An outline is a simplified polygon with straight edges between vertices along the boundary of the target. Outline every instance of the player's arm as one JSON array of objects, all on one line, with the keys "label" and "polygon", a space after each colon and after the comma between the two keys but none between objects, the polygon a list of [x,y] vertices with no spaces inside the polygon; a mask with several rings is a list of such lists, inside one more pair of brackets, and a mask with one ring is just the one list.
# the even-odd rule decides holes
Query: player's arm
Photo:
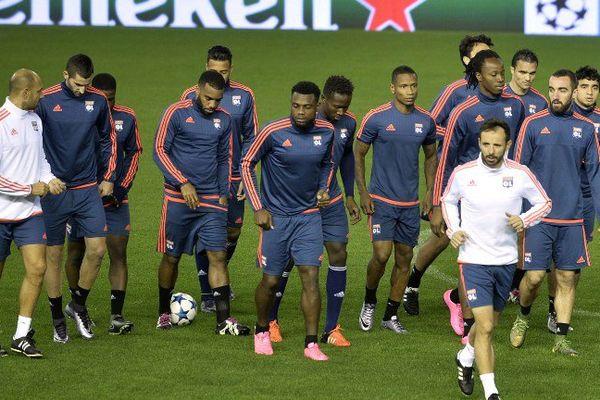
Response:
[{"label": "player's arm", "polygon": [[334,167],[333,156],[334,148],[333,144],[335,139],[335,133],[332,128],[331,135],[331,139],[327,145],[327,149],[321,163],[319,182],[319,189],[317,193],[317,207],[326,207],[330,202],[329,189],[334,173]]},{"label": "player's arm", "polygon": [[465,242],[468,237],[465,231],[460,229],[460,220],[458,204],[460,199],[462,196],[459,179],[456,178],[456,170],[450,177],[448,186],[446,188],[445,192],[440,201],[442,214],[447,228],[445,233],[450,239],[453,247],[457,248]]},{"label": "player's arm", "polygon": [[508,153],[510,159],[515,159],[515,148],[519,138],[525,117],[526,117],[526,111],[522,102],[523,101],[519,101],[520,109],[519,107],[520,113],[519,119],[515,127],[515,132],[511,132],[511,137],[512,145]]},{"label": "player's arm", "polygon": [[437,160],[436,137],[436,126],[433,122],[431,129],[428,133],[426,140],[423,143],[423,150],[425,157],[423,166],[426,185],[426,193],[425,197],[421,202],[421,209],[422,213],[427,214],[431,211],[432,205],[433,186],[434,184],[437,165],[438,160]]},{"label": "player's arm", "polygon": [[124,144],[124,149],[123,170],[126,171],[124,176],[115,183],[114,196],[120,204],[131,188],[134,179],[137,173],[139,164],[139,160],[143,150],[137,119],[135,115],[132,115],[133,119],[133,123],[130,130],[127,134]]},{"label": "player's arm", "polygon": [[595,210],[600,210],[600,144],[594,128],[592,137],[586,146],[585,165],[586,171],[592,192],[592,197]]},{"label": "player's arm", "polygon": [[[540,222],[542,218],[546,216],[551,210],[552,206],[552,202],[537,179],[529,169],[525,166],[525,175],[523,176],[522,197],[524,198],[532,205],[530,209],[517,216],[512,216],[508,212],[507,215],[509,224],[518,232],[534,225]],[[512,217],[517,217],[518,219]]]},{"label": "player's arm", "polygon": [[219,189],[220,204],[227,206],[230,187],[232,166],[233,134],[233,127],[230,119],[230,121],[227,128],[226,128],[219,139],[217,161],[217,169]]},{"label": "player's arm", "polygon": [[102,197],[107,196],[112,194],[116,177],[117,149],[117,139],[114,125],[107,100],[103,99],[101,103],[101,107],[96,124],[100,138],[100,142],[102,157],[104,165],[104,174],[103,179],[98,188]]},{"label": "player's arm", "polygon": [[378,127],[376,122],[373,118],[373,114],[369,113],[363,120],[356,137],[356,142],[354,148],[355,170],[355,178],[360,198],[360,207],[365,214],[370,215],[375,211],[373,201],[368,192],[366,182],[366,176],[365,159],[371,145],[376,139],[378,135]]},{"label": "player's arm", "polygon": [[533,136],[534,134],[530,127],[529,123],[529,119],[526,119],[522,125],[517,136],[517,141],[515,145],[515,149],[513,157],[515,161],[525,166],[529,165],[535,146],[534,138]]},{"label": "player's arm", "polygon": [[52,172],[49,164],[45,155],[43,144],[43,135],[40,141],[39,148],[39,153],[41,169],[40,180],[48,185],[48,190],[51,194],[56,195],[66,190],[66,184],[62,181],[54,176]]},{"label": "player's arm", "polygon": [[252,141],[258,133],[259,127],[258,116],[254,99],[254,95],[251,91],[248,95],[248,101],[247,106],[243,115],[242,132],[241,131],[243,142],[242,147],[242,151],[246,150],[250,145]]},{"label": "player's arm", "polygon": [[360,210],[354,199],[355,166],[355,161],[353,151],[354,137],[353,133],[347,141],[344,147],[344,151],[340,163],[339,168],[344,188],[346,199],[346,207],[349,213],[351,223],[355,224],[360,221],[361,217]]},{"label": "player's arm", "polygon": [[452,100],[452,89],[451,84],[441,91],[437,98],[434,101],[431,107],[430,112],[436,124],[436,132],[439,138],[444,137],[446,130],[445,126],[446,126],[450,114],[454,107],[454,103]]}]

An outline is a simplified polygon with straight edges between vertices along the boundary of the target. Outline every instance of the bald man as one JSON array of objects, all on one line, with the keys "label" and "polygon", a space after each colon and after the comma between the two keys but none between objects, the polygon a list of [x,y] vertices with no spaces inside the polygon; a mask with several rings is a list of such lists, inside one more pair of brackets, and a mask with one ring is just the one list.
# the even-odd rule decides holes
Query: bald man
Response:
[{"label": "bald man", "polygon": [[[40,119],[33,111],[38,104],[42,93],[42,81],[35,72],[21,68],[11,76],[9,87],[9,95],[0,110],[0,146],[3,150],[0,154],[0,276],[10,252],[11,241],[14,241],[22,255],[25,268],[25,276],[20,291],[20,309],[17,324],[17,328],[12,341],[11,350],[31,358],[43,357],[41,351],[35,347],[31,325],[31,317],[39,297],[46,268],[46,232],[39,198],[49,194],[58,194],[65,189],[65,184],[53,175],[44,153],[42,139],[42,124]],[[0,347],[0,357],[8,354]]]}]

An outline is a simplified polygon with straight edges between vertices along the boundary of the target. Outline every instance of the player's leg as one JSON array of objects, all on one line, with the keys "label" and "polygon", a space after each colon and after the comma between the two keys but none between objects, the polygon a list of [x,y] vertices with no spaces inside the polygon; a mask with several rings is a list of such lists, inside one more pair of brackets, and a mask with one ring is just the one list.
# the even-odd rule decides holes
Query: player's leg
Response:
[{"label": "player's leg", "polygon": [[[2,274],[2,272],[4,268],[6,257],[0,255],[0,278]],[[0,345],[0,357],[4,357],[8,355],[7,351]],[[0,250],[2,248],[1,244],[0,246]],[[8,246],[10,247],[10,241]]]},{"label": "player's leg", "polygon": [[458,285],[459,293],[460,303],[462,319],[463,319],[463,331],[461,339],[461,343],[464,344],[468,341],[468,336],[473,325],[475,321],[472,311],[468,304],[467,299],[467,294],[464,290],[464,286],[459,283]]},{"label": "player's leg", "polygon": [[[273,354],[269,330],[269,322],[268,318],[269,312],[272,307],[276,289],[279,283],[279,277],[274,269],[273,270],[268,272],[263,271],[262,278],[255,291],[255,302],[257,314],[257,321],[255,326],[254,347],[256,354],[269,355]],[[276,274],[271,276],[271,273]]]},{"label": "player's leg", "polygon": [[554,261],[552,261],[550,268],[546,270],[547,274],[548,298],[548,306],[547,325],[548,329],[551,333],[556,334],[557,326],[556,315],[555,302],[557,286],[556,267]]},{"label": "player's leg", "polygon": [[109,269],[109,280],[111,287],[111,316],[109,330],[109,334],[123,334],[131,332],[133,328],[133,322],[125,319],[123,316],[123,310],[128,281],[128,271],[127,254],[128,236],[109,235],[106,240],[108,252],[110,260]]},{"label": "player's leg", "polygon": [[279,310],[291,272],[294,266],[294,262],[290,259],[279,280],[272,306],[269,315],[269,328],[270,338],[272,342],[280,342],[283,340],[279,323]]},{"label": "player's leg", "polygon": [[208,257],[204,249],[203,251],[195,253],[195,259],[198,279],[199,281],[201,296],[200,311],[207,313],[211,313],[215,312],[215,308],[214,299],[212,295],[212,291],[209,283],[208,274],[209,262]]},{"label": "player's leg", "polygon": [[302,285],[301,304],[305,322],[305,328],[306,332],[304,353],[305,357],[318,361],[325,361],[329,358],[320,351],[317,341],[317,336],[321,307],[321,299],[319,287],[319,268],[315,266],[304,266],[298,265],[297,268]]},{"label": "player's leg", "polygon": [[72,239],[70,236],[67,241],[67,251],[65,263],[65,271],[71,295],[76,290],[79,279],[81,264],[82,264],[85,252],[85,242],[83,238],[79,239]]},{"label": "player's leg", "polygon": [[400,334],[409,333],[400,322],[398,316],[398,310],[408,279],[410,265],[413,255],[413,247],[399,242],[394,242],[395,257],[395,261],[390,278],[390,294],[388,298],[384,315],[381,324],[382,328],[389,329],[396,333]]},{"label": "player's leg", "polygon": [[158,312],[159,316],[156,327],[158,329],[167,329],[171,328],[170,313],[170,302],[178,275],[178,266],[180,259],[180,255],[172,255],[164,253],[161,259],[158,269],[159,303]]}]

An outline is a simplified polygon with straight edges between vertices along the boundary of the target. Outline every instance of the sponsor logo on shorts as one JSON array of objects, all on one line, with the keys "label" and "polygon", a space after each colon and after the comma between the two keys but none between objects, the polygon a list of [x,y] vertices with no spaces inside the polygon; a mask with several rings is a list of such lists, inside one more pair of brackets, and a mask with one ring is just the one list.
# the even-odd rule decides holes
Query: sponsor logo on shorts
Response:
[{"label": "sponsor logo on shorts", "polygon": [[238,217],[235,221],[236,224],[241,224],[243,223],[243,219],[242,217]]},{"label": "sponsor logo on shorts", "polygon": [[381,234],[381,229],[380,224],[374,224],[372,227],[372,233],[375,234]]},{"label": "sponsor logo on shorts", "polygon": [[168,240],[167,239],[166,244],[167,249],[172,250],[174,249],[174,242],[172,240]]},{"label": "sponsor logo on shorts", "polygon": [[261,256],[260,263],[262,267],[266,267],[267,265],[267,257],[265,256]]},{"label": "sponsor logo on shorts", "polygon": [[332,296],[339,298],[344,298],[345,294],[345,292],[343,291],[341,291],[336,293]]},{"label": "sponsor logo on shorts", "polygon": [[322,253],[319,257],[319,262],[322,262],[324,257],[323,258],[323,254]]},{"label": "sponsor logo on shorts", "polygon": [[47,240],[47,235],[45,231],[42,236],[43,241],[44,240]]},{"label": "sponsor logo on shorts", "polygon": [[131,225],[129,224],[127,224],[124,229],[126,230],[124,231],[130,232],[131,230]]},{"label": "sponsor logo on shorts", "polygon": [[469,301],[472,301],[477,300],[477,293],[476,289],[471,289],[467,290],[467,296]]},{"label": "sponsor logo on shorts", "polygon": [[67,234],[71,234],[72,232],[72,225],[68,223],[66,225],[66,230]]},{"label": "sponsor logo on shorts", "polygon": [[582,256],[581,255],[577,261],[577,264],[584,263],[586,262],[586,259]]},{"label": "sponsor logo on shorts", "polygon": [[530,263],[532,262],[532,253],[530,252],[524,254],[524,260],[525,262]]}]

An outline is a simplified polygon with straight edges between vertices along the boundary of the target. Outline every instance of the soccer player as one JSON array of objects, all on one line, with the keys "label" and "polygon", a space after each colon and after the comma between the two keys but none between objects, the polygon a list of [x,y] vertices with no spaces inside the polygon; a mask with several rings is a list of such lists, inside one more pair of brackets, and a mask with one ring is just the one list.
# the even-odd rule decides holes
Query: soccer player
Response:
[{"label": "soccer player", "polygon": [[[492,39],[485,35],[481,34],[476,36],[464,36],[459,45],[459,53],[461,61],[465,69],[465,77],[450,84],[444,88],[433,103],[430,111],[437,125],[438,135],[438,157],[442,147],[441,142],[447,126],[450,114],[454,108],[471,96],[475,94],[473,86],[469,88],[467,70],[468,66],[475,55],[483,50],[488,50],[493,46]],[[436,235],[432,235],[421,247],[415,260],[403,298],[403,307],[409,315],[419,315],[419,303],[418,298],[421,279],[426,270],[448,245],[445,237],[439,239]],[[444,300],[449,308],[452,318],[461,323],[457,324],[462,326],[462,318],[458,290],[454,289],[444,292]],[[431,215],[422,214],[424,218],[429,219]]]},{"label": "soccer player", "polygon": [[[257,133],[258,129],[258,121],[254,93],[250,88],[230,79],[233,70],[232,53],[227,47],[218,45],[210,48],[207,55],[206,70],[214,70],[222,75],[226,83],[224,94],[220,106],[231,115],[232,123],[233,150],[231,186],[229,197],[227,220],[227,240],[226,247],[228,264],[234,254],[243,224],[245,198],[241,176],[240,167],[241,156],[244,145],[248,146]],[[209,264],[206,252],[196,253],[196,264],[201,291],[201,302],[200,309],[204,312],[215,312],[215,305],[208,279],[208,270]],[[181,96],[181,100],[189,99],[194,100],[196,93],[196,86],[187,89]]]},{"label": "soccer player", "polygon": [[[130,219],[128,195],[137,172],[142,146],[135,112],[130,108],[115,104],[117,85],[116,79],[112,75],[105,73],[94,75],[92,86],[101,91],[107,97],[117,136],[118,146],[118,153],[115,184],[112,196],[103,197],[103,202],[107,225],[107,234],[106,243],[110,260],[109,271],[109,279],[111,286],[111,312],[109,334],[117,335],[131,332],[134,323],[123,318],[123,307],[125,298],[128,276],[127,258],[126,253],[130,228]],[[79,271],[85,251],[85,244],[82,233],[78,224],[74,222],[67,225],[68,241],[67,259],[65,265],[70,287],[76,287],[79,276]],[[102,176],[102,170],[97,176]]]},{"label": "soccer player", "polygon": [[[537,223],[550,211],[552,202],[528,168],[504,157],[511,146],[509,125],[503,121],[492,119],[484,121],[480,129],[479,145],[481,153],[476,160],[465,163],[454,170],[441,200],[442,209],[447,227],[446,233],[453,247],[459,249],[458,260],[463,285],[475,319],[467,344],[456,356],[456,363],[459,371],[458,384],[464,395],[472,395],[474,383],[472,378],[473,364],[476,360],[486,399],[499,399],[494,377],[495,359],[492,343],[493,331],[505,306],[518,257],[517,242],[517,233]],[[523,198],[533,205],[528,211],[521,213]]]},{"label": "soccer player", "polygon": [[[46,240],[45,229],[39,197],[49,194],[58,194],[65,190],[65,184],[54,176],[44,154],[42,135],[42,123],[39,117],[31,111],[35,110],[42,94],[42,80],[35,72],[25,69],[20,69],[13,74],[9,82],[9,94],[0,110],[0,145],[3,149],[0,153],[0,277],[7,258],[10,254],[10,245],[13,240],[22,254],[25,270],[25,276],[20,290],[19,299],[20,306],[16,329],[11,346],[11,350],[31,358],[41,358],[43,353],[36,347],[31,327],[32,315],[41,291],[46,265]],[[0,345],[0,356],[7,356],[6,352]]]},{"label": "soccer player", "polygon": [[[334,171],[331,157],[335,131],[332,123],[316,118],[320,90],[314,82],[300,81],[291,89],[291,115],[272,122],[265,127],[255,139],[242,159],[242,174],[247,194],[254,212],[255,223],[260,227],[260,234],[257,263],[262,269],[262,278],[255,292],[257,315],[254,340],[255,354],[272,355],[273,351],[270,338],[268,317],[281,276],[291,259],[297,267],[302,284],[302,306],[306,330],[304,356],[315,361],[325,361],[329,358],[321,352],[317,342],[318,324],[320,315],[321,301],[319,285],[319,269],[322,260],[323,234],[319,209],[330,203],[328,191]],[[261,161],[261,181],[260,194],[257,189],[255,166]]]},{"label": "soccer player", "polygon": [[157,248],[163,255],[158,271],[159,291],[159,314],[157,329],[167,329],[171,327],[170,314],[170,300],[177,278],[180,255],[206,250],[210,263],[209,280],[215,297],[217,322],[215,333],[221,335],[248,335],[250,330],[230,316],[230,290],[226,259],[226,242],[227,208],[231,167],[231,118],[227,112],[218,107],[223,95],[226,83],[222,76],[216,71],[209,70],[201,73],[196,89],[196,100],[186,100],[175,103],[166,109],[157,128],[153,157],[165,179],[164,201]]},{"label": "soccer player", "polygon": [[[436,123],[428,112],[415,105],[418,92],[418,80],[416,72],[410,67],[403,65],[394,69],[391,75],[390,91],[394,97],[392,101],[370,111],[364,118],[358,133],[355,149],[356,181],[360,196],[360,205],[364,213],[369,216],[373,254],[368,266],[364,301],[359,319],[360,328],[364,331],[372,330],[375,307],[377,302],[376,293],[388,260],[394,250],[395,261],[390,279],[391,287],[381,327],[399,334],[408,333],[398,319],[397,312],[407,283],[410,263],[420,230],[419,203],[426,214],[432,209],[430,202],[437,162],[436,149]],[[424,199],[419,202],[419,151],[422,146],[425,155],[424,170],[427,192]],[[367,190],[365,175],[365,158],[372,144],[374,149],[370,183]]]},{"label": "soccer player", "polygon": [[590,183],[595,208],[600,210],[600,186],[599,145],[594,126],[590,120],[573,111],[572,102],[573,92],[577,87],[577,78],[572,71],[561,69],[552,74],[549,80],[550,109],[527,117],[521,129],[515,154],[515,160],[530,168],[553,201],[552,210],[540,224],[525,231],[524,244],[524,269],[527,271],[520,285],[520,311],[515,320],[510,335],[510,342],[516,349],[523,345],[528,327],[531,308],[552,259],[555,263],[557,284],[555,302],[557,330],[553,352],[569,356],[577,356],[577,352],[566,338],[568,332],[575,299],[577,276],[583,268],[590,264],[583,223],[583,212],[580,173],[581,165],[585,162],[586,174]]},{"label": "soccer player", "polygon": [[[347,347],[352,344],[343,336],[341,327],[338,323],[346,288],[347,260],[347,245],[349,230],[347,218],[344,208],[342,192],[338,183],[336,175],[338,168],[343,182],[346,199],[346,207],[350,216],[352,225],[361,220],[360,210],[354,199],[354,161],[353,150],[354,135],[356,128],[356,118],[348,109],[350,105],[354,88],[350,80],[342,76],[329,76],[325,82],[318,109],[317,118],[325,119],[333,125],[335,129],[334,149],[333,153],[334,175],[329,188],[330,204],[321,209],[321,213],[324,245],[328,255],[329,265],[326,284],[327,298],[327,308],[326,321],[321,341],[339,347]],[[282,340],[278,319],[278,311],[290,272],[293,267],[293,263],[287,267],[281,277],[269,318],[269,327],[271,342],[278,342]]]},{"label": "soccer player", "polygon": [[[80,270],[77,286],[71,288],[72,301],[65,307],[65,313],[75,321],[77,330],[84,339],[93,339],[92,322],[86,307],[87,298],[99,271],[106,248],[106,220],[101,198],[113,194],[117,153],[117,142],[108,102],[103,93],[90,86],[94,70],[92,61],[87,55],[77,54],[68,59],[64,73],[64,81],[47,89],[36,110],[44,125],[44,149],[53,173],[67,185],[67,190],[59,195],[44,197],[41,201],[47,233],[47,269],[45,278],[54,327],[54,342],[66,343],[69,338],[62,308],[62,289],[61,262],[67,221],[70,220],[80,225],[86,248]],[[96,150],[98,146],[102,156],[102,169],[105,173],[101,178],[97,176]]]},{"label": "soccer player", "polygon": [[[505,122],[509,125],[513,144],[515,133],[519,130],[525,114],[524,106],[519,98],[502,92],[505,84],[503,61],[496,52],[489,50],[484,50],[477,54],[469,65],[469,86],[476,87],[476,95],[469,98],[452,112],[446,133],[437,171],[434,187],[433,200],[434,209],[431,220],[431,230],[438,238],[443,239],[446,247],[449,243],[449,239],[443,233],[443,220],[439,203],[442,192],[453,169],[457,166],[476,159],[479,153],[478,142],[479,131],[482,123],[487,119],[495,118]],[[474,320],[465,302],[462,307],[461,315],[465,316],[463,325],[458,318],[451,314],[451,324],[455,332],[463,337],[462,341],[466,342],[469,330]],[[454,302],[449,301],[450,293],[446,292],[444,298],[447,304]],[[511,146],[507,153],[510,159],[513,150]],[[460,294],[465,301],[464,293]]]}]

